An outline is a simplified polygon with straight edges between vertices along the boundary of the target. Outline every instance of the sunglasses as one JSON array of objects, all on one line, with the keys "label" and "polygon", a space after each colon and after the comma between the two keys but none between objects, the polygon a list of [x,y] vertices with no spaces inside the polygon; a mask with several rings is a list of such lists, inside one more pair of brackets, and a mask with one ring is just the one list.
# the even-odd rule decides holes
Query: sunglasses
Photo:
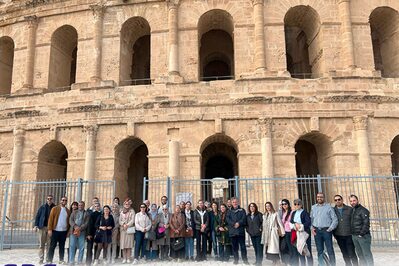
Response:
[{"label": "sunglasses", "polygon": [[66,199],[62,199],[61,201],[66,201],[64,202],[68,201]]},{"label": "sunglasses", "polygon": [[289,205],[287,203],[283,203],[280,205]]},{"label": "sunglasses", "polygon": [[334,201],[337,201],[335,202],[340,201],[341,201],[341,199],[334,199]]},{"label": "sunglasses", "polygon": [[52,200],[54,198],[47,198],[47,200]]},{"label": "sunglasses", "polygon": [[295,203],[294,202],[294,206],[301,206],[301,204]]},{"label": "sunglasses", "polygon": [[146,208],[146,206],[140,206],[140,208]]}]

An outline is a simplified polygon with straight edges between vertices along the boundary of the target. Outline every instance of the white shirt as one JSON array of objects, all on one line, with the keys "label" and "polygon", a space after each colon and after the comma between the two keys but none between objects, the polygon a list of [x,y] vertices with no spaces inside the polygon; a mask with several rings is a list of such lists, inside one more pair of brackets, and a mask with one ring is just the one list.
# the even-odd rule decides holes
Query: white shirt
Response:
[{"label": "white shirt", "polygon": [[54,230],[57,231],[67,231],[67,212],[65,207],[61,207],[61,211],[57,222],[57,225]]}]

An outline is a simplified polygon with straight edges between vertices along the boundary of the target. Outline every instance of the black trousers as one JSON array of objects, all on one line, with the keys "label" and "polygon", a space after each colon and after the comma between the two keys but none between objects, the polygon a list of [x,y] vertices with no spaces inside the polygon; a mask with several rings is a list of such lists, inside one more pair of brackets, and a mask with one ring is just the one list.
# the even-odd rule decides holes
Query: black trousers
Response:
[{"label": "black trousers", "polygon": [[340,236],[334,235],[337,241],[339,247],[343,256],[345,263],[346,266],[357,266],[358,264],[358,259],[355,251],[355,247],[351,235],[347,236]]},{"label": "black trousers", "polygon": [[64,261],[65,244],[67,236],[67,231],[57,231],[53,230],[52,233],[50,245],[48,255],[48,261],[51,262],[53,261],[55,249],[57,245],[57,242],[59,245],[59,257],[60,261]]},{"label": "black trousers", "polygon": [[232,238],[231,236],[232,247],[234,259],[234,262],[238,262],[239,258],[239,253],[238,251],[240,246],[241,251],[241,254],[243,262],[246,263],[248,262],[246,245],[245,244],[245,236],[233,236]]},{"label": "black trousers", "polygon": [[207,247],[207,233],[199,232],[197,232],[196,241],[197,260],[204,260],[206,259]]},{"label": "black trousers", "polygon": [[[97,244],[95,244],[93,239],[89,240],[87,240],[87,246],[86,261],[86,265],[91,265],[93,259],[93,255],[96,254],[97,250]],[[93,245],[94,247],[94,254],[93,251]]]}]

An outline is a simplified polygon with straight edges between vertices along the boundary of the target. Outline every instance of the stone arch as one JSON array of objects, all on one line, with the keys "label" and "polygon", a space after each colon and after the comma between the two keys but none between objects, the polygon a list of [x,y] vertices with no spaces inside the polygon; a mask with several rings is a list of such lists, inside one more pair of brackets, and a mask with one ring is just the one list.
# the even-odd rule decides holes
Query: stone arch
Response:
[{"label": "stone arch", "polygon": [[371,35],[373,50],[375,69],[381,71],[381,75],[388,78],[393,77],[399,77],[399,56],[398,52],[399,48],[399,36],[398,32],[399,24],[399,14],[397,10],[389,7],[379,7],[374,9],[370,15],[369,20],[371,31]]},{"label": "stone arch", "polygon": [[233,17],[226,11],[219,9],[213,9],[203,14],[200,18],[197,26],[198,30],[199,52],[199,74],[202,80],[208,81],[218,79],[232,79],[234,76],[234,28]]},{"label": "stone arch", "polygon": [[296,173],[298,178],[297,183],[297,187],[299,196],[304,202],[305,209],[310,210],[311,206],[315,203],[317,193],[321,184],[318,184],[316,177],[318,175],[325,176],[330,175],[333,167],[332,144],[329,138],[325,135],[321,133],[312,132],[301,136],[295,144],[295,159]]},{"label": "stone arch", "polygon": [[321,32],[321,24],[320,17],[316,10],[310,6],[298,5],[289,9],[284,18],[287,65],[287,69],[293,78],[313,78],[320,77],[323,71],[323,54]]},{"label": "stone arch", "polygon": [[146,144],[139,138],[126,138],[117,144],[115,148],[114,175],[114,179],[116,182],[116,195],[122,198],[129,196],[133,201],[133,206],[136,207],[142,202],[143,196],[143,181],[144,177],[148,177],[148,149]]},{"label": "stone arch", "polygon": [[4,36],[0,38],[0,94],[2,95],[11,93],[12,79],[13,69],[14,55],[14,51],[15,45],[13,39],[7,36]]},{"label": "stone arch", "polygon": [[66,180],[67,176],[67,166],[68,152],[64,144],[58,141],[50,141],[42,147],[39,153],[38,157],[38,161],[37,180],[39,181],[62,180]]},{"label": "stone arch", "polygon": [[78,35],[76,30],[73,26],[65,25],[60,27],[52,34],[51,41],[50,54],[49,69],[48,88],[55,88],[68,87],[75,83],[76,79],[77,54],[78,44]]},{"label": "stone arch", "polygon": [[142,17],[132,17],[123,23],[121,31],[120,42],[120,85],[130,85],[151,84],[151,77],[150,73],[151,65],[151,29],[147,20]]},{"label": "stone arch", "polygon": [[[201,188],[202,189],[201,194],[203,199],[212,200],[214,195],[212,195],[212,184],[209,180],[216,178],[231,179],[238,175],[238,148],[236,142],[228,136],[223,134],[216,134],[205,139],[200,148],[201,160],[201,179],[203,180]],[[235,191],[234,182],[226,181],[226,190],[224,193],[224,198],[235,196]]]}]

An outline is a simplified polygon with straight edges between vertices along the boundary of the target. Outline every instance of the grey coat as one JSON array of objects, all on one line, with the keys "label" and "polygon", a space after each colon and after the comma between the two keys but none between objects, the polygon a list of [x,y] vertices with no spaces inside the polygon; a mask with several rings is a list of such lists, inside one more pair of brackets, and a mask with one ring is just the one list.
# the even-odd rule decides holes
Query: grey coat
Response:
[{"label": "grey coat", "polygon": [[[80,227],[81,234],[82,233],[86,233],[88,227],[90,216],[88,211],[84,210],[83,219],[83,221]],[[78,211],[79,210],[74,210],[76,211],[73,211],[69,218],[69,223],[70,227],[69,229],[71,234],[73,233],[73,229],[76,224],[76,215]]]}]

